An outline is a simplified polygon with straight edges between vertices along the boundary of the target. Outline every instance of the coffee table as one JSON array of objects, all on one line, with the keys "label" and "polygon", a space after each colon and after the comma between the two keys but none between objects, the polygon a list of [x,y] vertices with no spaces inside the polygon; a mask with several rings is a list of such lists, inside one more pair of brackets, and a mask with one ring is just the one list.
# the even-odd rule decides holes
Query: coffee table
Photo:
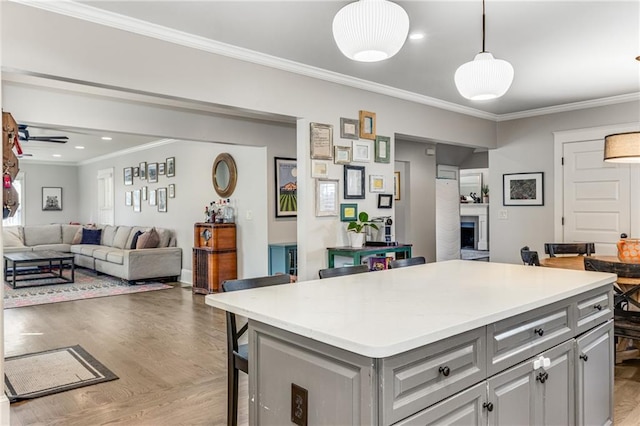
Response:
[{"label": "coffee table", "polygon": [[[23,285],[22,287],[51,284],[35,283],[34,281],[51,278],[55,278],[67,283],[73,283],[75,278],[74,254],[50,251],[36,251],[8,253],[4,255],[4,269],[5,281],[9,282],[15,290],[16,284],[22,282],[29,282],[33,284]],[[66,277],[63,273],[66,265],[70,270],[70,277]],[[9,271],[9,264],[11,264],[11,268]]]}]

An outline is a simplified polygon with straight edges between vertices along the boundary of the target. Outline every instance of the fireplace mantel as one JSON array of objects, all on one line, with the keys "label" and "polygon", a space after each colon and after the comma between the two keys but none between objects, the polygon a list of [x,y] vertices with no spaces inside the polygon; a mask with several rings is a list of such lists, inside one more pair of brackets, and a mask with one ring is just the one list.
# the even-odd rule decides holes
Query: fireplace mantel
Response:
[{"label": "fireplace mantel", "polygon": [[464,222],[464,217],[472,217],[477,218],[478,229],[477,250],[489,250],[488,231],[488,214],[489,204],[479,203],[467,204],[461,203],[460,208],[461,222]]}]

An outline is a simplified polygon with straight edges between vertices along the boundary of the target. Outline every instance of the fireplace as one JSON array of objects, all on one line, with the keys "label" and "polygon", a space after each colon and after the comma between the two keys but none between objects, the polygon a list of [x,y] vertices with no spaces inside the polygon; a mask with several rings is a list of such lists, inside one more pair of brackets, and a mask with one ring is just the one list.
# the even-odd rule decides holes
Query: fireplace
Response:
[{"label": "fireplace", "polygon": [[461,222],[461,249],[476,249],[476,240],[475,236],[476,232],[475,230],[476,226],[475,222]]},{"label": "fireplace", "polygon": [[[488,231],[488,212],[489,204],[483,204],[475,203],[473,204],[461,204],[460,208],[461,238],[461,247],[466,248],[468,247],[475,250],[489,250]],[[472,243],[465,239],[463,235],[467,234],[473,238]],[[468,223],[474,224],[472,228]],[[467,223],[467,225],[462,224]]]}]

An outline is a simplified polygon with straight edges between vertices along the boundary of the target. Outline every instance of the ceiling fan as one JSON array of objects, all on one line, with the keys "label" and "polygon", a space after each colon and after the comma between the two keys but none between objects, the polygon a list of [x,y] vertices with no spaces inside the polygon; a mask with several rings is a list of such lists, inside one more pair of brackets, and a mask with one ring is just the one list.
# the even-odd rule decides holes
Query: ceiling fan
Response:
[{"label": "ceiling fan", "polygon": [[27,129],[28,126],[23,124],[18,124],[19,130],[19,140],[24,141],[35,141],[46,142],[65,143],[70,139],[66,136],[30,136],[29,132]]}]

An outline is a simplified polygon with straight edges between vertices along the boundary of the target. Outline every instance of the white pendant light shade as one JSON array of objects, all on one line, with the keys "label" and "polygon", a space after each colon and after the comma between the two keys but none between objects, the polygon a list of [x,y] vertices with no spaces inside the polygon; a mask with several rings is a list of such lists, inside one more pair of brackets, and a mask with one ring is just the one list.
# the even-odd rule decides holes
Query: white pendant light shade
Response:
[{"label": "white pendant light shade", "polygon": [[398,5],[386,0],[361,0],[344,6],[335,16],[333,22],[333,33],[337,46],[344,55],[353,60],[364,62],[376,62],[392,57],[401,49],[407,37],[409,29],[409,18],[405,10]]},{"label": "white pendant light shade", "polygon": [[629,132],[627,133],[622,133],[609,135],[605,137],[604,156],[604,161],[618,163],[640,163],[640,132]]},{"label": "white pendant light shade", "polygon": [[481,52],[476,55],[473,61],[465,63],[458,68],[455,74],[454,78],[457,89],[463,97],[473,100],[485,100],[494,99],[503,96],[511,86],[514,75],[514,70],[512,66],[509,62],[503,60],[495,59],[491,53],[487,52]]}]

